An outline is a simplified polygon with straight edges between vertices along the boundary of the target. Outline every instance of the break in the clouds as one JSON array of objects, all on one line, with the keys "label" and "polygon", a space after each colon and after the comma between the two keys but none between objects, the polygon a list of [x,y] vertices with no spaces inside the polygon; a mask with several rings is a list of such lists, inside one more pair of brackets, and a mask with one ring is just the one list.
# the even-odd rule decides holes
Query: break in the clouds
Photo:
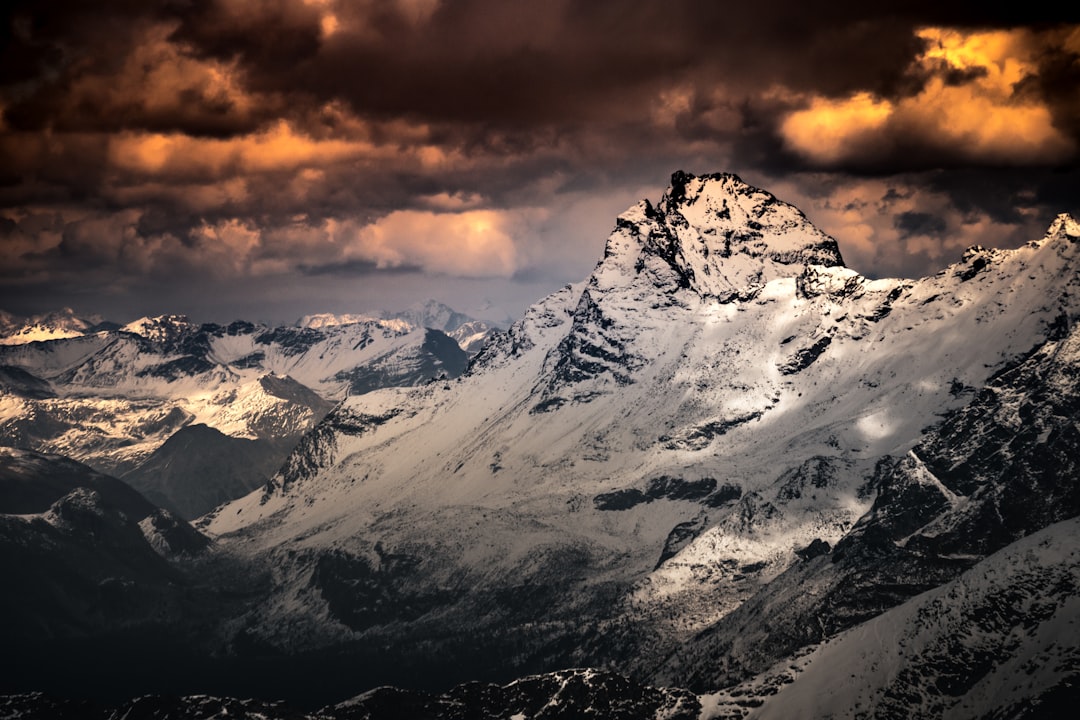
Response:
[{"label": "break in the clouds", "polygon": [[283,318],[324,309],[362,309],[399,301],[403,292],[458,298],[464,305],[487,294],[515,312],[546,290],[584,277],[598,257],[615,215],[641,197],[658,197],[671,170],[733,171],[795,203],[840,242],[849,265],[872,275],[929,273],[956,257],[967,244],[1014,245],[1037,236],[1056,213],[1080,208],[1080,26],[1076,11],[934,2],[737,5],[689,0],[631,3],[610,0],[507,3],[490,0],[116,0],[109,2],[8,3],[0,33],[0,306],[26,312],[64,304],[135,315],[167,297],[179,310],[225,318],[262,298],[266,314]]}]

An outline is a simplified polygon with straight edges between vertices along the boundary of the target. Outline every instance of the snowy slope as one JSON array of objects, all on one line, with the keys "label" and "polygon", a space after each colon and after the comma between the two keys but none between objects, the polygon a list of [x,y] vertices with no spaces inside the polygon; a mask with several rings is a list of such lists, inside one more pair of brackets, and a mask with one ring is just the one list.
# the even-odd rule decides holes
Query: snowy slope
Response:
[{"label": "snowy slope", "polygon": [[[1075,288],[1080,267],[1076,222],[1060,217],[1045,238],[1012,252],[973,248],[955,265],[922,280],[869,280],[844,267],[835,241],[814,228],[798,210],[728,174],[697,178],[679,172],[658,204],[643,202],[619,217],[600,264],[587,280],[544,299],[476,357],[469,373],[456,381],[350,397],[304,440],[270,487],[222,508],[203,522],[232,552],[275,563],[281,578],[274,599],[245,620],[266,642],[323,644],[347,638],[402,638],[438,627],[450,647],[455,633],[497,632],[525,658],[575,664],[632,655],[646,667],[715,622],[789,567],[816,540],[835,545],[870,508],[875,496],[868,484],[881,458],[904,456],[943,412],[963,407],[994,373],[1044,343],[1061,321],[1080,317]],[[524,588],[543,588],[543,601],[520,603]],[[558,638],[575,647],[558,652],[546,647]],[[362,581],[372,594],[345,591]]]},{"label": "snowy slope", "polygon": [[965,405],[926,430],[919,443],[903,458],[882,458],[865,487],[874,498],[872,507],[833,548],[820,547],[767,584],[718,621],[675,649],[659,668],[642,669],[654,682],[673,683],[701,691],[725,685],[763,670],[778,659],[883,612],[930,588],[951,580],[980,559],[1055,522],[1080,515],[1080,487],[1077,483],[1080,445],[1080,325],[1063,316],[1036,350],[1019,358],[995,374]]},{"label": "snowy slope", "polygon": [[1080,680],[1080,556],[1080,521],[1074,518],[1051,526],[997,552],[955,579],[833,638],[793,662],[788,661],[751,681],[704,699],[703,718],[806,718],[909,717],[964,718],[987,717],[1065,717],[1073,709]]}]

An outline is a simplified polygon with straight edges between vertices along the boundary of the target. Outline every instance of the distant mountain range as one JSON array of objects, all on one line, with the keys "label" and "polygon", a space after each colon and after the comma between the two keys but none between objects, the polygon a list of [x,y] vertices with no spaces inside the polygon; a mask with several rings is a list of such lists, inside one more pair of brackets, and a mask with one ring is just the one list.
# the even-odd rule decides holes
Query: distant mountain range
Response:
[{"label": "distant mountain range", "polygon": [[457,331],[468,347],[480,346],[495,329],[432,301],[406,314],[412,319],[316,315],[297,325],[274,328],[241,321],[229,325],[195,324],[180,314],[140,319],[125,325],[78,318],[69,310],[16,322],[8,315],[0,349],[0,390],[7,399],[0,407],[0,444],[65,455],[124,478],[152,498],[190,519],[264,484],[299,439],[343,397],[383,387],[411,385],[461,374],[470,354],[442,330]]},{"label": "distant mountain range", "polygon": [[106,321],[99,316],[79,317],[69,307],[64,309],[28,318],[21,317],[0,310],[0,345],[14,345],[35,342],[76,337],[96,332],[118,329],[119,325]]},{"label": "distant mountain range", "polygon": [[[1058,717],[1080,699],[1080,529],[1080,222],[1062,214],[1043,237],[1013,251],[974,247],[932,278],[871,280],[844,266],[840,246],[795,208],[731,175],[676,175],[658,203],[643,201],[618,217],[601,261],[589,277],[538,302],[466,364],[439,352],[449,340],[441,329],[417,331],[408,316],[375,320],[308,318],[298,327],[209,326],[188,330],[177,320],[0,351],[10,437],[37,437],[38,448],[109,465],[151,497],[175,466],[188,476],[212,473],[234,455],[252,466],[261,450],[226,447],[219,434],[251,440],[299,438],[265,484],[183,525],[214,550],[162,561],[178,573],[172,590],[158,581],[159,561],[128,571],[75,572],[56,596],[83,598],[75,586],[100,587],[106,572],[119,580],[130,621],[63,606],[29,569],[18,570],[43,588],[31,607],[9,591],[6,612],[26,620],[12,645],[24,660],[6,687],[77,695],[88,682],[123,698],[150,691],[284,697],[319,710],[310,717],[430,718]],[[109,444],[106,430],[63,429],[76,408],[56,404],[116,387],[152,441]],[[0,509],[7,514],[0,548],[16,567],[34,553],[59,566],[46,537],[56,520]],[[120,647],[109,673],[85,673],[86,659],[105,646]],[[108,511],[82,484],[56,501]],[[6,702],[20,712],[59,703],[43,696],[21,695]],[[167,675],[139,676],[138,662],[168,655]],[[208,699],[148,700],[176,712]],[[287,708],[258,705],[266,717],[294,717]],[[29,462],[11,450],[0,466]]]}]

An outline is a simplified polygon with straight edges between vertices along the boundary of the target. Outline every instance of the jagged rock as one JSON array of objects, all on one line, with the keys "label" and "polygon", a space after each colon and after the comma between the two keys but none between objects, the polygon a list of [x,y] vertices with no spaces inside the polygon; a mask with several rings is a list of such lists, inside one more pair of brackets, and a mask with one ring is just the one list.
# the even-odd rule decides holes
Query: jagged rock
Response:
[{"label": "jagged rock", "polygon": [[832,551],[829,543],[824,541],[819,538],[816,538],[807,546],[795,552],[803,561],[808,561],[820,556],[827,555]]}]

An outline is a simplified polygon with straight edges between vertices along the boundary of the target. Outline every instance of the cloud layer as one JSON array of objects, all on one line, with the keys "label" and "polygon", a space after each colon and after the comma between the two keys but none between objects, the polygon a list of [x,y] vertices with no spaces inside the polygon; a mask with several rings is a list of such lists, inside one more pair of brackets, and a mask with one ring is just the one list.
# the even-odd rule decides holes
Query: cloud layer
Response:
[{"label": "cloud layer", "polygon": [[1061,107],[1064,100],[1036,90],[1041,80],[1040,60],[1047,57],[1080,57],[1080,28],[1035,32],[1023,29],[967,32],[953,29],[923,28],[914,33],[923,46],[909,67],[909,75],[918,81],[916,90],[892,99],[863,91],[838,99],[817,95],[808,99],[806,107],[791,112],[779,126],[786,145],[803,158],[822,166],[919,167],[956,165],[1055,166],[1075,162],[1078,141],[1069,130],[1071,107]]},{"label": "cloud layer", "polygon": [[489,0],[204,0],[164,4],[111,0],[90,5],[16,2],[3,11],[0,73],[0,307],[29,311],[105,298],[89,310],[138,314],[165,296],[182,310],[229,317],[239,295],[290,285],[265,300],[270,315],[320,311],[332,286],[344,310],[378,306],[390,287],[466,299],[493,288],[515,313],[541,290],[582,278],[596,260],[614,216],[641,196],[657,197],[670,171],[735,171],[791,200],[840,240],[850,264],[871,275],[932,273],[969,242],[1010,245],[1035,237],[1058,211],[1077,211],[1080,203],[1080,19],[1044,9],[921,2],[743,5],[677,0],[628,4],[613,0],[506,3]]}]

